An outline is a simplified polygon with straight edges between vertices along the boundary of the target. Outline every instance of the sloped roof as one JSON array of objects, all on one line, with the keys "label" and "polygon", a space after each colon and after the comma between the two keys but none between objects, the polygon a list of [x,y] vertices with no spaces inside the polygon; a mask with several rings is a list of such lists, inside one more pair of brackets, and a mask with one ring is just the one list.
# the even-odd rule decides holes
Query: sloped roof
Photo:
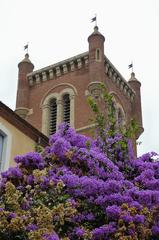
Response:
[{"label": "sloped roof", "polygon": [[10,108],[0,101],[0,117],[4,118],[6,120],[11,124],[16,127],[16,128],[22,132],[27,136],[29,137],[37,143],[42,146],[45,147],[48,145],[48,137],[35,128],[30,124],[19,116],[12,110]]}]

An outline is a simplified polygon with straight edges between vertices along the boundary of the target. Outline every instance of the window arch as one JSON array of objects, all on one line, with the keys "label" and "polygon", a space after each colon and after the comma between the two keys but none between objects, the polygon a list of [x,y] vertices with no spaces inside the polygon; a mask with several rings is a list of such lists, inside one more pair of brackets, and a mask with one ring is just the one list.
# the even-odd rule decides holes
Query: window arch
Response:
[{"label": "window arch", "polygon": [[63,97],[63,121],[69,123],[70,123],[70,98],[69,94],[64,94]]},{"label": "window arch", "polygon": [[55,87],[52,90],[56,91],[57,87],[65,86],[65,87],[61,92],[47,93],[41,102],[42,114],[42,133],[43,133],[48,136],[56,131],[56,129],[60,123],[64,121],[69,123],[71,127],[74,127],[74,123],[75,105],[75,96],[77,92],[74,86],[68,86],[70,85],[69,83],[67,88],[66,86],[68,85],[64,84],[60,84]]},{"label": "window arch", "polygon": [[56,131],[57,116],[57,105],[56,98],[52,98],[50,101],[50,122],[49,131],[49,135],[55,133]]}]

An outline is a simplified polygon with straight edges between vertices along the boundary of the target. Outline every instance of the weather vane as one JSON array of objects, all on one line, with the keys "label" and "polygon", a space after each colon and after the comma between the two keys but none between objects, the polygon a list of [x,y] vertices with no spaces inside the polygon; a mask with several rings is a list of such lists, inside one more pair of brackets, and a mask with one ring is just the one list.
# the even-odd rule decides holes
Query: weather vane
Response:
[{"label": "weather vane", "polygon": [[128,65],[128,69],[132,69],[132,73],[133,71],[133,61],[130,62],[132,63]]},{"label": "weather vane", "polygon": [[28,55],[28,50],[29,42],[24,46],[24,51],[25,49]]},{"label": "weather vane", "polygon": [[97,14],[95,14],[95,15],[91,20],[91,22],[95,22],[95,26],[97,26]]}]

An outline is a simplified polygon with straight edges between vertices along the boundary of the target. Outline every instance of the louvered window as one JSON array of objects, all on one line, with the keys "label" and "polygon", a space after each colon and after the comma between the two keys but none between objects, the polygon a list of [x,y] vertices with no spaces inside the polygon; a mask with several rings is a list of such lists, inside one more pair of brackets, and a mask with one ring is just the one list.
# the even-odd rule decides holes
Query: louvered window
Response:
[{"label": "louvered window", "polygon": [[51,135],[52,134],[56,132],[56,128],[57,114],[57,105],[56,100],[54,97],[52,100],[51,98],[50,105],[50,127],[49,131]]},{"label": "louvered window", "polygon": [[63,97],[63,121],[66,122],[70,123],[70,99],[69,94],[65,94]]}]

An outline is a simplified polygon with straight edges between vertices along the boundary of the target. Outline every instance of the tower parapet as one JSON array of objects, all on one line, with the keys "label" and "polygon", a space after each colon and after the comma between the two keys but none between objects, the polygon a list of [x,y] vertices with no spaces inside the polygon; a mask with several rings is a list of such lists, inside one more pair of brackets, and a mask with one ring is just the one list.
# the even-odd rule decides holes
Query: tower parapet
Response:
[{"label": "tower parapet", "polygon": [[57,63],[43,68],[27,74],[27,80],[29,83],[29,85],[30,87],[44,82],[47,81],[58,79],[62,76],[68,74],[72,72],[76,72],[77,71],[88,67],[88,52],[86,52],[70,58],[69,58],[63,61],[61,61]]}]

